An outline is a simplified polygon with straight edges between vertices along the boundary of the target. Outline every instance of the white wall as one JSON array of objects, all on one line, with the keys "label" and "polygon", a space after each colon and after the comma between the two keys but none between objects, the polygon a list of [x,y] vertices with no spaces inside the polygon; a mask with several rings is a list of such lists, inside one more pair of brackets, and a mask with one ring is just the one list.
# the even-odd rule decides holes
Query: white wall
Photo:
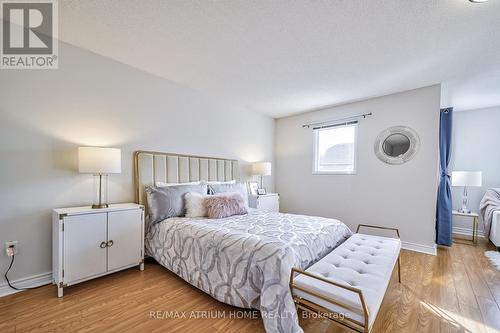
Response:
[{"label": "white wall", "polygon": [[[51,208],[89,204],[91,200],[92,181],[90,176],[76,173],[77,147],[81,145],[98,145],[122,148],[122,175],[110,175],[110,191],[109,198],[111,202],[129,202],[134,200],[132,154],[135,150],[151,150],[240,159],[243,163],[260,160],[272,160],[274,155],[274,119],[246,111],[210,98],[183,86],[61,42],[60,47],[60,68],[56,70],[0,70],[0,248],[1,285],[3,281],[3,270],[7,268],[9,261],[4,252],[5,240],[19,240],[20,251],[10,277],[14,280],[51,270]],[[272,177],[266,177],[268,189],[273,189]]]},{"label": "white wall", "polygon": [[[468,190],[468,208],[477,212],[479,211],[479,203],[487,189],[493,187],[500,187],[500,156],[499,152],[500,134],[500,107],[496,107],[477,110],[454,112],[453,119],[452,158],[450,164],[450,170],[465,171],[482,171],[482,187],[470,187]],[[454,231],[460,233],[471,234],[471,219],[457,218],[454,221]],[[452,187],[453,208],[458,210],[461,206],[463,188]],[[482,222],[479,228],[481,234],[484,228]]]},{"label": "white wall", "polygon": [[[358,223],[366,223],[400,227],[402,241],[422,245],[424,250],[429,250],[434,247],[435,211],[438,171],[438,138],[440,95],[440,85],[433,86],[350,104],[276,120],[276,188],[281,196],[282,210],[289,212],[316,215],[337,218],[349,225],[353,229]],[[303,123],[339,118],[373,111],[373,116],[359,122],[358,137],[357,175],[312,175],[312,161],[313,151],[312,130],[301,128]],[[409,162],[402,165],[388,165],[378,160],[374,152],[374,143],[378,134],[385,129],[396,125],[404,125],[412,127],[419,134],[421,141],[420,152]]]}]

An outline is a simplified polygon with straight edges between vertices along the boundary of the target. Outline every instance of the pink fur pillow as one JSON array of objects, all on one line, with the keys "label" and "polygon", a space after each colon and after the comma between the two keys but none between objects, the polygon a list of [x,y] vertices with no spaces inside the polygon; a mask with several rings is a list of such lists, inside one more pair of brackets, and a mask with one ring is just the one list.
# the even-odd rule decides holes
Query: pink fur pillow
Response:
[{"label": "pink fur pillow", "polygon": [[220,193],[213,195],[207,196],[204,201],[207,212],[208,217],[212,219],[216,219],[223,218],[235,215],[242,215],[248,213],[248,210],[245,201],[243,197],[240,193]]}]

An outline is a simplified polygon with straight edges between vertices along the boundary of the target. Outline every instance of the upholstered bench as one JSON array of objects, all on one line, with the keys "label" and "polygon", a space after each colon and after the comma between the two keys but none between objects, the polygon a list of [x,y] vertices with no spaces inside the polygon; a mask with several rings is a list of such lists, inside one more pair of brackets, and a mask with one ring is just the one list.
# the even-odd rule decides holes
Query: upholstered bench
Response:
[{"label": "upholstered bench", "polygon": [[[310,267],[305,271],[293,268],[290,279],[290,286],[295,304],[299,308],[318,314],[335,322],[359,332],[370,332],[380,307],[396,263],[398,263],[398,270],[399,282],[401,282],[400,271],[400,255],[401,243],[398,229],[366,225],[359,225],[356,233],[326,256]],[[397,234],[397,238],[382,237],[359,233],[360,227],[367,227],[394,230]]]}]

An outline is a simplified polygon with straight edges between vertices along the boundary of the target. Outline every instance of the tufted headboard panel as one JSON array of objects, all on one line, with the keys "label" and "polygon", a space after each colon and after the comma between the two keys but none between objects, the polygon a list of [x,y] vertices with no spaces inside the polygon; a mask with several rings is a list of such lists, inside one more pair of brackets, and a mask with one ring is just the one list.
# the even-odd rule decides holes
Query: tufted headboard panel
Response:
[{"label": "tufted headboard panel", "polygon": [[135,151],[134,156],[135,194],[136,202],[140,204],[145,204],[144,187],[153,185],[157,182],[174,183],[181,183],[198,181],[202,180],[209,181],[220,181],[239,180],[239,168],[238,161],[229,159],[196,156],[157,152],[141,151]]}]

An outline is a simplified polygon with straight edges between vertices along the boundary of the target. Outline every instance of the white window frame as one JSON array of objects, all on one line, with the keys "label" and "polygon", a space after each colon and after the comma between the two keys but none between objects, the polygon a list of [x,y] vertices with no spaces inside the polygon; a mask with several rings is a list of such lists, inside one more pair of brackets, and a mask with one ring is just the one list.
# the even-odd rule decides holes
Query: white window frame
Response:
[{"label": "white window frame", "polygon": [[[353,161],[353,171],[322,171],[317,168],[318,164],[318,160],[319,156],[318,151],[319,132],[325,130],[329,130],[337,126],[330,126],[323,128],[313,129],[313,156],[312,175],[355,175],[357,172],[357,155],[358,135],[358,131],[359,123],[358,122],[351,124],[347,124],[350,126],[354,126],[354,147],[353,152],[354,156]],[[340,128],[343,125],[339,125]]]}]

